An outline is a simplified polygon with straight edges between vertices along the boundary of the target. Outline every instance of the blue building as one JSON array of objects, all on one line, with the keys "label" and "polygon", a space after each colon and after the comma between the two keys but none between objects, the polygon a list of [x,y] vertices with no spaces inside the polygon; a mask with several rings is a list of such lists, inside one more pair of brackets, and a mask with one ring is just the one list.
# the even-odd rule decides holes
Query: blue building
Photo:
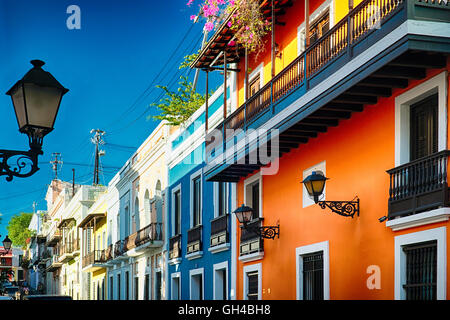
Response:
[{"label": "blue building", "polygon": [[[235,207],[235,187],[233,183],[210,182],[206,181],[203,172],[205,165],[204,157],[205,153],[205,107],[204,105],[192,115],[190,119],[173,134],[169,142],[170,154],[168,165],[169,169],[169,176],[167,198],[167,226],[166,233],[168,237],[167,246],[168,276],[167,280],[168,299],[199,300],[205,299],[210,300],[234,299],[235,293],[235,263],[232,258],[235,254],[235,239],[236,225],[235,218],[230,214]],[[208,119],[211,128],[222,120],[224,95],[222,86],[209,98]],[[226,104],[232,106],[232,101]]]}]

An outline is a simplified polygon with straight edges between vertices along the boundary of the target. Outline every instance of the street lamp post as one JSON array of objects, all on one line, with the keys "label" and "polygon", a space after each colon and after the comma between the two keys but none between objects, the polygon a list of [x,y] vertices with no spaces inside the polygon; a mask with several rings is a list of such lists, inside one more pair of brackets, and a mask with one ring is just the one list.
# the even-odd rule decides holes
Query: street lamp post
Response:
[{"label": "street lamp post", "polygon": [[[6,94],[11,96],[20,132],[26,134],[29,139],[30,150],[26,151],[6,150],[0,150],[0,175],[6,175],[6,181],[12,181],[13,177],[29,177],[39,170],[37,165],[38,161],[38,156],[43,154],[42,149],[43,137],[52,131],[62,98],[69,90],[63,87],[50,73],[43,70],[42,67],[45,63],[40,60],[31,60],[33,68],[28,71],[23,78],[16,83]],[[29,170],[25,169],[27,164],[31,166]]]}]

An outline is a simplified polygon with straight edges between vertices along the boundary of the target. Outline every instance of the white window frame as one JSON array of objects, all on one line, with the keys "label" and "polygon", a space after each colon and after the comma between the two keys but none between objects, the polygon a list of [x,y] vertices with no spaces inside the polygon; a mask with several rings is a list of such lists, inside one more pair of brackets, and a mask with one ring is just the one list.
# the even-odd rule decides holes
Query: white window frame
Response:
[{"label": "white window frame", "polygon": [[202,284],[201,282],[202,291],[202,295],[201,300],[204,300],[204,294],[205,296],[204,287],[205,280],[204,275],[204,268],[196,268],[198,269],[193,269],[189,271],[189,289],[190,295],[189,299],[192,300],[193,300],[192,295],[192,288],[193,290],[192,281],[194,276],[201,274],[202,278]]},{"label": "white window frame", "polygon": [[245,205],[253,207],[253,203],[251,206],[248,199],[247,198],[247,187],[252,186],[255,182],[259,182],[259,217],[262,218],[263,216],[263,187],[262,183],[263,181],[262,176],[260,172],[259,172],[244,180],[244,203]]},{"label": "white window frame", "polygon": [[436,240],[437,242],[437,277],[436,281],[437,285],[437,300],[446,300],[447,278],[447,248],[446,227],[440,227],[438,228],[430,229],[398,236],[394,237],[395,245],[395,270],[394,277],[395,281],[394,290],[394,296],[395,300],[403,300],[406,298],[404,290],[402,286],[406,281],[406,254],[403,252],[402,247],[407,245]]},{"label": "white window frame", "polygon": [[248,295],[248,278],[247,274],[253,272],[257,271],[258,273],[258,300],[262,300],[262,263],[258,263],[256,264],[248,265],[243,268],[244,273],[243,282],[243,300],[248,300],[247,293]]},{"label": "white window frame", "polygon": [[[213,185],[213,189],[214,209],[214,218],[217,218],[219,215],[219,196],[220,198],[219,191],[219,184],[223,182],[214,182]],[[228,213],[229,207],[228,199],[229,193],[229,183],[225,182],[222,183],[224,183],[225,193],[225,199],[226,203],[225,204],[225,212]]]},{"label": "white window frame", "polygon": [[[318,18],[326,9],[329,9],[329,22],[330,30],[334,26],[335,8],[335,0],[328,0],[324,2],[310,15],[309,20],[311,22]],[[305,41],[306,33],[304,33],[305,29],[305,20],[297,28],[297,54],[300,55],[305,49]]]},{"label": "white window frame", "polygon": [[447,70],[437,75],[422,83],[395,97],[395,167],[410,162],[410,106],[415,103],[420,101],[438,92],[438,151],[447,150]]},{"label": "white window frame", "polygon": [[225,262],[218,263],[213,265],[213,300],[217,300],[216,293],[216,271],[223,270],[225,270],[225,284],[226,286],[225,291],[227,295],[225,298],[225,300],[229,300],[228,293],[228,280],[229,275],[228,270],[228,261],[223,261]]},{"label": "white window frame", "polygon": [[[181,272],[175,272],[171,274],[171,281],[170,285],[171,293],[171,300],[175,300],[174,298],[174,289],[173,285],[174,283],[174,278],[178,278],[179,294],[179,296],[177,300],[182,300],[181,293],[182,293],[181,288]],[[151,288],[151,283],[150,286]]]},{"label": "white window frame", "polygon": [[190,228],[194,228],[194,180],[198,178],[200,179],[200,201],[199,205],[200,209],[200,225],[202,225],[203,219],[203,208],[202,203],[203,195],[202,197],[203,189],[203,168],[202,168],[191,174],[190,179]]},{"label": "white window frame", "polygon": [[324,241],[318,243],[297,247],[295,251],[296,269],[296,300],[303,300],[303,260],[302,256],[312,253],[323,251],[323,282],[324,290],[323,294],[324,300],[330,300],[330,281],[329,250],[329,241]]},{"label": "white window frame", "polygon": [[[178,185],[171,190],[171,222],[172,220],[171,227],[171,236],[175,236],[175,194],[178,190],[180,193],[180,230],[181,228],[182,212],[181,208],[182,198],[182,192],[181,183],[178,184]],[[181,234],[181,229],[180,232]]]},{"label": "white window frame", "polygon": [[[321,171],[326,177],[326,162],[325,160],[303,171],[303,179],[304,179],[308,176],[314,171]],[[310,197],[306,188],[304,184],[302,184],[302,202],[303,208],[310,206],[315,204],[314,200]],[[326,184],[323,191],[323,198],[320,199],[325,201],[326,197]]]}]

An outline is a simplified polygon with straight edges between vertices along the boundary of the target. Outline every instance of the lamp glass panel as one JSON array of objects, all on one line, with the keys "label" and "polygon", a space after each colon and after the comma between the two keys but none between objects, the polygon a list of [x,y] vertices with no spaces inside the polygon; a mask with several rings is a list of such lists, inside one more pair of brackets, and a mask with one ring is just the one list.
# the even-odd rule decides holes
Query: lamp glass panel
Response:
[{"label": "lamp glass panel", "polygon": [[22,86],[19,86],[17,90],[11,96],[14,107],[17,120],[18,121],[19,129],[23,128],[27,123],[25,107],[24,95],[23,94]]},{"label": "lamp glass panel", "polygon": [[313,194],[311,195],[320,195],[324,192],[323,191],[325,184],[325,180],[313,180],[315,181],[311,181],[312,188]]},{"label": "lamp glass panel", "polygon": [[305,186],[309,195],[312,196],[313,196],[312,182],[310,181],[308,181],[304,183]]},{"label": "lamp glass panel", "polygon": [[25,86],[25,92],[26,104],[28,115],[28,124],[32,126],[36,126],[48,128],[52,128],[58,111],[62,93],[60,89],[51,87],[43,87],[27,83]]},{"label": "lamp glass panel", "polygon": [[237,212],[235,213],[237,218],[240,223],[243,223],[244,222],[243,213],[244,212]]},{"label": "lamp glass panel", "polygon": [[252,213],[254,212],[250,211],[246,211],[244,212],[243,213],[243,217],[245,223],[246,221],[246,223],[252,220]]}]

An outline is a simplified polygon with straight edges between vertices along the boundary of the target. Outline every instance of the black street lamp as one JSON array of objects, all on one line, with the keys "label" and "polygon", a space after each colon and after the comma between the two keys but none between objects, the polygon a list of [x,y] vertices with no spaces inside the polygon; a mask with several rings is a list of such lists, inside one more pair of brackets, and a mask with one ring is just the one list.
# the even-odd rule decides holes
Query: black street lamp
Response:
[{"label": "black street lamp", "polygon": [[[3,241],[4,252],[0,252],[0,256],[6,255],[10,253],[11,248],[12,244],[12,242],[7,235]],[[1,234],[0,236],[1,238]]]},{"label": "black street lamp", "polygon": [[271,239],[273,240],[277,235],[279,239],[279,224],[276,226],[249,226],[248,224],[252,218],[253,208],[249,207],[242,204],[240,208],[239,206],[234,212],[240,224],[242,224],[244,228],[249,231],[253,232],[262,238]]},{"label": "black street lamp", "polygon": [[[43,70],[42,67],[45,63],[40,60],[31,60],[33,68],[26,73],[24,77],[15,84],[6,94],[11,96],[20,132],[27,134],[29,141],[30,151],[0,150],[0,175],[7,175],[6,180],[10,181],[15,177],[29,177],[39,170],[37,163],[38,155],[42,155],[42,145],[44,136],[52,131],[62,98],[69,90],[63,87],[50,73]],[[31,160],[31,168],[27,171],[22,171],[27,165]],[[11,166],[7,161],[15,158],[15,164]]]},{"label": "black street lamp", "polygon": [[330,178],[325,177],[322,172],[318,171],[313,171],[309,176],[305,178],[302,182],[305,186],[309,195],[309,196],[313,198],[315,203],[318,204],[323,210],[327,207],[337,214],[347,217],[353,217],[355,213],[359,216],[359,198],[356,196],[354,200],[350,201],[319,201],[319,198],[323,193],[326,181]]}]

